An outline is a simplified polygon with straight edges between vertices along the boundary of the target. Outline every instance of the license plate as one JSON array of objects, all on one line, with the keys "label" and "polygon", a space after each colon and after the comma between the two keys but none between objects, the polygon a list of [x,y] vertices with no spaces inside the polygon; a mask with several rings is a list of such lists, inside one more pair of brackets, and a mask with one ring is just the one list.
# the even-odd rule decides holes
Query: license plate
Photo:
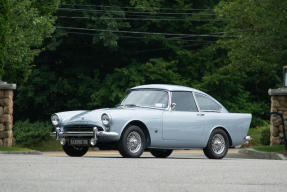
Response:
[{"label": "license plate", "polygon": [[88,140],[82,139],[70,139],[70,145],[88,145]]}]

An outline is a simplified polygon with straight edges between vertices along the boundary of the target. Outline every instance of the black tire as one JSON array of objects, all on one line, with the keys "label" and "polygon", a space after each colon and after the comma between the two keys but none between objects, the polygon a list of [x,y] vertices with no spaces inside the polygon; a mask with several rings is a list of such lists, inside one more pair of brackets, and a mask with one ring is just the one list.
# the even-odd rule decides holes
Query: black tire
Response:
[{"label": "black tire", "polygon": [[87,152],[89,147],[87,146],[75,146],[69,145],[65,145],[62,147],[66,154],[72,157],[80,157],[86,154]]},{"label": "black tire", "polygon": [[[221,129],[215,129],[211,134],[210,138],[209,138],[207,146],[203,149],[203,151],[206,157],[207,157],[210,159],[221,159],[225,157],[228,151],[229,145],[229,140],[227,135],[226,132]],[[224,144],[223,142],[222,147],[219,147],[220,144],[219,143],[218,148],[216,149],[213,149],[213,143],[214,141],[215,143],[215,139],[219,139],[221,141],[220,139],[224,139]],[[217,151],[217,150],[219,148],[221,149]],[[217,145],[215,144],[214,144],[215,147]],[[223,147],[224,145],[224,149]]]},{"label": "black tire", "polygon": [[155,157],[158,158],[167,158],[173,151],[174,150],[164,149],[150,149],[151,154]]},{"label": "black tire", "polygon": [[[119,151],[121,155],[125,158],[137,158],[141,156],[144,151],[144,150],[146,147],[146,140],[145,135],[141,128],[135,125],[133,125],[124,130],[124,131],[119,142]],[[136,140],[132,142],[132,139]]]}]

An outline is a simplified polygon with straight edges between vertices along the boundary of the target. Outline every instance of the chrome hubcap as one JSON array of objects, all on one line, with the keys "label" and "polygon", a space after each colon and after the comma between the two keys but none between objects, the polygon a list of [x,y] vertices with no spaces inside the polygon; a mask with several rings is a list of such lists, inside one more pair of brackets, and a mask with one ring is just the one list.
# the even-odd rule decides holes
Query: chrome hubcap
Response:
[{"label": "chrome hubcap", "polygon": [[142,144],[140,134],[138,132],[132,131],[132,132],[128,134],[127,141],[127,147],[129,151],[133,153],[137,153],[141,148]]},{"label": "chrome hubcap", "polygon": [[225,148],[225,141],[224,137],[220,134],[215,134],[212,139],[212,149],[214,153],[219,155],[224,152]]}]

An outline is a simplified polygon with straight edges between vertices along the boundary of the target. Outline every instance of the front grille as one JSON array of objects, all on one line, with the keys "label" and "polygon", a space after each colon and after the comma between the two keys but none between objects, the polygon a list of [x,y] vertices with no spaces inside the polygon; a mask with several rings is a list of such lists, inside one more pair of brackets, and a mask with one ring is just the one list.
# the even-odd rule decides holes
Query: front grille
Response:
[{"label": "front grille", "polygon": [[[83,132],[87,131],[88,132],[93,131],[93,127],[94,127],[96,126],[88,125],[68,125],[64,127],[64,131],[66,132],[70,132],[85,131]],[[103,131],[103,128],[99,127],[98,128],[99,131]]]}]

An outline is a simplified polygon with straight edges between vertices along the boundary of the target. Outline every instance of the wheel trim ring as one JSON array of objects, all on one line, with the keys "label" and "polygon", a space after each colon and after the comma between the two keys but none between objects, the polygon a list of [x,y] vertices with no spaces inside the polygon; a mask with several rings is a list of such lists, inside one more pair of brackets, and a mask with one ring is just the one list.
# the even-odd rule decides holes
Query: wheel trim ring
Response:
[{"label": "wheel trim ring", "polygon": [[133,131],[129,133],[127,137],[127,146],[128,150],[132,153],[136,153],[140,150],[142,146],[141,137],[139,133],[135,131]]},{"label": "wheel trim ring", "polygon": [[224,137],[220,134],[215,134],[212,139],[211,146],[212,150],[215,154],[220,155],[224,152],[226,147],[225,145],[225,141]]}]

